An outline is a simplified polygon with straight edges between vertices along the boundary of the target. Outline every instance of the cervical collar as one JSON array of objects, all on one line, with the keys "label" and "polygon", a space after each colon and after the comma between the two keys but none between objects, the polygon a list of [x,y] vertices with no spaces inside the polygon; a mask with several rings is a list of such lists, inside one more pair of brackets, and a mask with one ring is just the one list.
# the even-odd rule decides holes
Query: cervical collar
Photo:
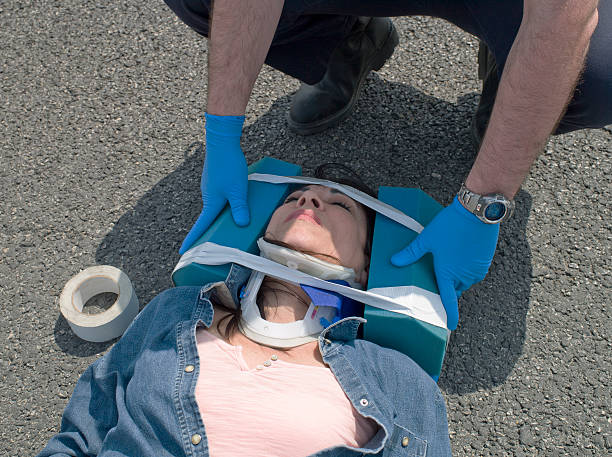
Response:
[{"label": "cervical collar", "polygon": [[[241,307],[242,311],[239,327],[243,334],[253,341],[273,347],[282,348],[293,347],[317,340],[319,335],[324,328],[321,322],[333,322],[340,314],[343,298],[333,292],[317,289],[315,294],[311,288],[303,288],[312,300],[306,313],[304,319],[289,323],[279,323],[267,321],[262,318],[256,302],[257,296],[265,275],[261,272],[253,271],[245,289],[241,292]],[[323,261],[312,256],[270,243],[260,238],[258,242],[261,256],[324,280],[340,280],[347,281],[352,287],[361,289],[360,285],[355,280],[355,273],[353,269]]]},{"label": "cervical collar", "polygon": [[324,280],[343,280],[348,282],[352,288],[362,289],[362,286],[356,281],[354,269],[321,260],[313,256],[306,254],[267,242],[263,238],[259,238],[257,242],[261,256],[269,259],[293,269],[298,270]]},{"label": "cervical collar", "polygon": [[262,318],[256,301],[257,296],[265,275],[261,272],[253,271],[245,289],[241,301],[242,314],[239,323],[239,328],[245,336],[254,341],[269,346],[279,348],[285,348],[299,346],[309,342],[317,340],[319,335],[324,328],[320,322],[321,317],[332,321],[337,311],[335,307],[317,306],[311,302],[304,319],[289,323],[279,323],[267,321]]}]

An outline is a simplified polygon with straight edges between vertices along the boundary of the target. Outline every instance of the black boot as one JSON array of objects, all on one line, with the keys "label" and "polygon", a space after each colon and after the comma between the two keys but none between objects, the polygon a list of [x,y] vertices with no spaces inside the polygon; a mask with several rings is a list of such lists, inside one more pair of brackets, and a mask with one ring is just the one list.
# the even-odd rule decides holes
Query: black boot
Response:
[{"label": "black boot", "polygon": [[498,69],[495,59],[488,47],[484,42],[480,41],[478,57],[478,75],[479,79],[483,80],[483,87],[478,107],[472,118],[471,130],[473,143],[476,149],[479,150],[489,121],[495,100],[499,84]]},{"label": "black boot", "polygon": [[379,18],[359,17],[350,34],[333,52],[326,72],[321,81],[314,85],[303,84],[293,97],[288,118],[288,123],[291,129],[300,135],[308,135],[320,132],[337,124],[350,115],[358,97],[363,83],[371,70],[379,70],[391,55],[399,41],[398,34],[390,18]]}]

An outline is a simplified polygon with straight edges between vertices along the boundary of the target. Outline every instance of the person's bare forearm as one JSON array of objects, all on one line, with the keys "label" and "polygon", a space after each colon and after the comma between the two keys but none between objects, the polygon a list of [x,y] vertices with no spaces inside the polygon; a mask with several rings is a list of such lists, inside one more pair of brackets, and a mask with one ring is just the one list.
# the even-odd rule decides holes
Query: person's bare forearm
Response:
[{"label": "person's bare forearm", "polygon": [[211,17],[208,65],[208,90],[207,113],[217,115],[244,115],[252,89],[266,57],[280,17],[284,0],[214,0]]},{"label": "person's bare forearm", "polygon": [[566,108],[584,64],[590,38],[597,24],[597,0],[526,0],[523,20],[505,65],[491,118],[477,158],[466,180],[466,187],[477,194],[500,192],[509,198],[513,198]]}]

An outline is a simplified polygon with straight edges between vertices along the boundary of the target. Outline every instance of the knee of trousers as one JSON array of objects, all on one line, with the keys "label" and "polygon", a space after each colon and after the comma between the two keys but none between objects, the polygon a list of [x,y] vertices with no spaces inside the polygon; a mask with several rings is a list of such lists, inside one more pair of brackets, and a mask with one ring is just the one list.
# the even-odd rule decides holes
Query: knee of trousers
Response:
[{"label": "knee of trousers", "polygon": [[569,104],[566,112],[558,125],[557,134],[585,128],[600,128],[612,124],[612,67],[610,63],[611,55],[608,46],[604,46],[600,43],[592,43],[585,64],[584,71],[580,78],[572,99]]},{"label": "knee of trousers", "polygon": [[201,35],[208,37],[209,31],[209,19],[212,0],[164,0],[167,6],[187,25]]},{"label": "knee of trousers", "polygon": [[[212,0],[164,0],[167,6],[187,25],[203,36],[209,37],[210,21],[210,13],[212,9]],[[303,0],[285,0],[281,17],[279,21],[279,29],[282,30],[284,26],[291,25],[304,9],[308,3]]]},{"label": "knee of trousers", "polygon": [[606,74],[594,73],[587,70],[583,75],[568,106],[566,113],[561,120],[557,129],[556,134],[564,133],[585,128],[600,128],[612,123],[612,71],[608,71]]}]

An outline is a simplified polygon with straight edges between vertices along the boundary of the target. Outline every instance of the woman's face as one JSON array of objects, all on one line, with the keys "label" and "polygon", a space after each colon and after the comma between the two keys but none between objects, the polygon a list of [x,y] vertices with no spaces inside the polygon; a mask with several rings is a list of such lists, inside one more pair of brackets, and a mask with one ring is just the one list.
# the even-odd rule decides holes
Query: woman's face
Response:
[{"label": "woman's face", "polygon": [[356,280],[366,286],[369,259],[365,252],[367,233],[367,216],[362,206],[342,193],[328,187],[317,185],[309,185],[290,194],[282,205],[276,209],[272,216],[266,231],[266,236],[272,239],[284,242],[300,250],[310,251],[323,255],[318,257],[322,260],[337,263],[325,255],[339,259],[339,265],[355,269]]}]

